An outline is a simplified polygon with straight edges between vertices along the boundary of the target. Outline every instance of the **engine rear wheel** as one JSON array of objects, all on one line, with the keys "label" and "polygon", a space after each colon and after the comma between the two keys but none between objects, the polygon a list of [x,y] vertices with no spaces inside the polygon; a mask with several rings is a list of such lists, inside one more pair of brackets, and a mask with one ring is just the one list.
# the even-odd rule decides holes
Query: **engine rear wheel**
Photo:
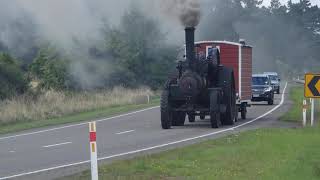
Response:
[{"label": "engine rear wheel", "polygon": [[211,127],[214,128],[219,128],[221,126],[220,113],[220,102],[219,98],[220,94],[218,91],[212,91],[210,94],[210,115]]},{"label": "engine rear wheel", "polygon": [[163,129],[170,129],[172,124],[172,113],[170,108],[169,99],[169,92],[166,90],[165,90],[162,92],[160,105],[161,117],[161,124]]},{"label": "engine rear wheel", "polygon": [[226,112],[222,114],[222,124],[229,125],[234,125],[236,121],[236,115],[237,111],[236,102],[236,93],[235,86],[234,75],[232,69],[231,69],[224,67],[223,68],[219,74],[219,79],[220,87],[222,87],[223,91],[223,104],[225,104],[226,108]]}]

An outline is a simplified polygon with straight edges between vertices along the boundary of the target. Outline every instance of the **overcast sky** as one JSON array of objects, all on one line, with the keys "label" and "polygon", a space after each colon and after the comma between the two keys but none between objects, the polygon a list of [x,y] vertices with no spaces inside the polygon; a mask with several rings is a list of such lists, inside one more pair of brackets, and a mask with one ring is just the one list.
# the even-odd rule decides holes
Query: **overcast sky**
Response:
[{"label": "overcast sky", "polygon": [[[320,6],[320,0],[311,0],[311,2],[313,5],[317,5]],[[264,4],[265,6],[269,6],[270,4],[270,0],[264,0]],[[281,2],[286,4],[288,1],[289,0],[281,0]],[[299,0],[292,0],[292,2],[299,2]]]}]

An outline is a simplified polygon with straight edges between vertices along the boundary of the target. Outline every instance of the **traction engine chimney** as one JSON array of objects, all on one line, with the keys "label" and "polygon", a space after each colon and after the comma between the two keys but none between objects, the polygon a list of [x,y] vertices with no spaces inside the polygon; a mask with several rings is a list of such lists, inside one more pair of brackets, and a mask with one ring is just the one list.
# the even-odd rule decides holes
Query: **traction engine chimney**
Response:
[{"label": "traction engine chimney", "polygon": [[186,58],[190,68],[193,70],[195,70],[194,65],[195,67],[195,28],[193,27],[186,27],[185,29],[186,53]]}]

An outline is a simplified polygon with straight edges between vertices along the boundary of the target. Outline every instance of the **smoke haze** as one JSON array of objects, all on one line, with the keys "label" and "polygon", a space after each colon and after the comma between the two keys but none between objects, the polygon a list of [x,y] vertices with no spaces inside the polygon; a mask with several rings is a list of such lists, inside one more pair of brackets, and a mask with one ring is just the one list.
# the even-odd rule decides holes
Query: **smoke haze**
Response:
[{"label": "smoke haze", "polygon": [[[224,40],[238,42],[240,38],[245,39],[247,44],[253,46],[253,72],[258,73],[266,71],[277,71],[286,76],[296,75],[300,73],[309,72],[317,72],[316,67],[320,66],[316,53],[316,48],[320,46],[316,44],[317,38],[319,39],[319,35],[313,34],[311,29],[309,30],[301,24],[295,23],[302,17],[298,15],[295,18],[293,14],[285,15],[278,15],[270,13],[270,10],[264,7],[260,8],[245,9],[244,4],[237,4],[238,1],[226,0],[218,0],[215,2],[207,2],[203,11],[203,17],[198,29],[199,40]],[[311,23],[311,16],[308,16]],[[241,12],[242,7],[245,10]]]},{"label": "smoke haze", "polygon": [[183,24],[193,26],[198,24],[200,17],[199,4],[199,0],[173,0],[175,1],[168,0],[168,7],[174,4],[172,14],[178,10],[177,19],[168,18],[163,11],[159,7],[163,6],[163,1],[157,0],[123,0],[119,1],[113,0],[50,0],[11,0],[9,1],[0,1],[0,41],[10,47],[13,41],[12,37],[16,36],[16,31],[20,31],[19,34],[25,34],[27,37],[29,33],[26,27],[18,29],[14,31],[10,24],[20,19],[23,21],[28,20],[25,26],[29,27],[36,31],[41,38],[49,41],[66,50],[71,50],[77,41],[90,45],[102,40],[101,29],[106,23],[110,26],[117,26],[125,12],[132,6],[136,6],[148,16],[157,20],[160,22],[160,27],[168,36],[168,40],[179,45],[183,42],[183,28],[176,25],[180,19]]},{"label": "smoke haze", "polygon": [[198,0],[165,0],[164,3],[165,12],[166,12],[170,15],[179,19],[181,24],[185,27],[194,27],[198,25],[200,21],[201,15],[200,1]]},{"label": "smoke haze", "polygon": [[[9,0],[5,1],[0,1],[0,47],[7,48],[14,54],[24,54],[33,53],[29,46],[30,42],[47,40],[63,50],[69,56],[73,63],[70,68],[75,80],[83,87],[94,87],[99,86],[100,82],[108,77],[113,68],[108,63],[108,61],[102,61],[98,59],[93,59],[88,52],[89,47],[104,44],[104,35],[101,30],[106,24],[111,27],[118,26],[122,17],[129,7],[135,6],[144,12],[146,16],[156,19],[159,22],[161,30],[167,35],[167,41],[171,44],[180,45],[184,43],[184,27],[191,27],[198,26],[196,33],[197,40],[224,40],[237,41],[241,38],[245,38],[254,48],[254,69],[261,71],[265,70],[269,70],[279,66],[276,62],[277,57],[272,56],[271,49],[277,49],[288,58],[293,59],[287,63],[291,66],[304,66],[301,57],[308,53],[307,48],[310,45],[303,39],[299,39],[299,31],[295,31],[296,27],[288,28],[286,23],[275,20],[270,21],[271,25],[261,29],[257,29],[256,23],[238,22],[231,22],[236,32],[232,32],[229,28],[229,22],[236,17],[235,11],[224,11],[224,9],[215,9],[216,1],[210,0]],[[279,38],[269,39],[262,35],[266,32],[274,32],[275,30],[281,32]],[[300,49],[299,53],[292,49]],[[274,39],[279,39],[275,44]],[[256,17],[261,17],[255,14]],[[280,48],[273,48],[277,46]]]},{"label": "smoke haze", "polygon": [[[61,52],[71,61],[70,72],[75,82],[83,89],[89,89],[101,86],[101,82],[108,78],[113,69],[112,65],[108,62],[112,62],[112,57],[106,61],[89,55],[89,48],[97,46],[103,46],[105,35],[102,30],[107,26],[111,27],[118,26],[123,15],[131,6],[136,6],[151,18],[161,19],[161,12],[157,10],[159,3],[157,0],[123,0],[119,1],[113,0],[66,0],[34,0],[30,1],[22,0],[12,0],[8,1],[0,1],[0,49],[7,49],[18,58],[25,57],[27,53],[32,52],[32,47],[28,47],[36,41],[47,43],[48,42]],[[172,34],[170,30],[166,30],[167,34]]]}]

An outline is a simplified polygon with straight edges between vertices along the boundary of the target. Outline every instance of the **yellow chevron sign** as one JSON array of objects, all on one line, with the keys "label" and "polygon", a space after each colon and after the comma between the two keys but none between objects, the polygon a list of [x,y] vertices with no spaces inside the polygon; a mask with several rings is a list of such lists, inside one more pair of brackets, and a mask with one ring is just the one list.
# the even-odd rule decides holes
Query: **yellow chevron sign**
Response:
[{"label": "yellow chevron sign", "polygon": [[320,98],[320,74],[306,74],[305,77],[305,97],[308,98]]}]

